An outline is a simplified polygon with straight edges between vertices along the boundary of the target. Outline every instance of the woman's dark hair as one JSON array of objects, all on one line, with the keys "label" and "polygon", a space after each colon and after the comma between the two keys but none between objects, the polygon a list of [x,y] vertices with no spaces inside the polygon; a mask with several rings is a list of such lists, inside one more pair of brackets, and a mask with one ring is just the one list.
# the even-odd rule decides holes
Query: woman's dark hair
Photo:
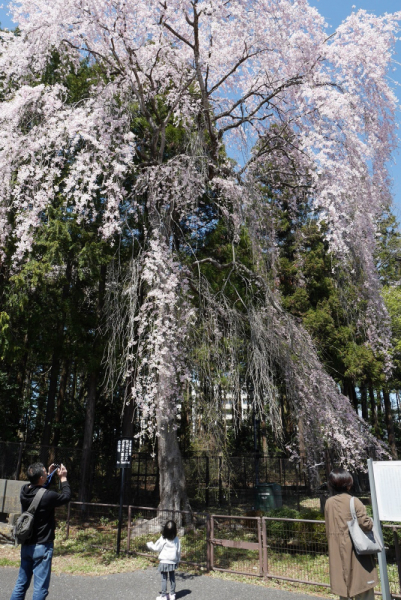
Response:
[{"label": "woman's dark hair", "polygon": [[163,526],[162,536],[166,539],[170,540],[170,541],[174,540],[177,535],[177,529],[176,524],[174,521],[170,520]]},{"label": "woman's dark hair", "polygon": [[329,475],[328,480],[329,487],[334,494],[340,493],[347,492],[349,488],[353,485],[353,478],[351,474],[347,471],[341,468],[333,469]]}]

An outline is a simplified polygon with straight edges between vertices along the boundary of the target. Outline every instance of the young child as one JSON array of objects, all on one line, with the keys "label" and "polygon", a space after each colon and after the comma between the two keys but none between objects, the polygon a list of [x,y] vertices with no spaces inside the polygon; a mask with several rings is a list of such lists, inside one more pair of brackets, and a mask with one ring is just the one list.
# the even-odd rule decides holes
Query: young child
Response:
[{"label": "young child", "polygon": [[175,571],[180,561],[180,553],[181,551],[179,538],[177,536],[177,529],[174,521],[170,520],[164,526],[161,537],[154,543],[148,541],[147,546],[151,551],[159,552],[159,569],[162,579],[162,586],[161,595],[156,598],[156,600],[167,600],[167,581],[168,575],[170,580],[170,589],[169,600],[175,600]]}]

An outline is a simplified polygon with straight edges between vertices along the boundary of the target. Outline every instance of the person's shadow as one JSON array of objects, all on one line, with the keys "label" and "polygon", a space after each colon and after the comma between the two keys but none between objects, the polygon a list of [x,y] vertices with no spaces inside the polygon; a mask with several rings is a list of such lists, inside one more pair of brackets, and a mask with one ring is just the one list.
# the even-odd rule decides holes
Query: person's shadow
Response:
[{"label": "person's shadow", "polygon": [[[178,576],[178,580],[181,580],[182,583],[187,582],[193,579],[201,576],[201,574],[185,573],[180,572]],[[188,589],[180,589],[180,590],[176,592],[176,600],[180,600],[186,596],[192,593],[192,590]]]}]

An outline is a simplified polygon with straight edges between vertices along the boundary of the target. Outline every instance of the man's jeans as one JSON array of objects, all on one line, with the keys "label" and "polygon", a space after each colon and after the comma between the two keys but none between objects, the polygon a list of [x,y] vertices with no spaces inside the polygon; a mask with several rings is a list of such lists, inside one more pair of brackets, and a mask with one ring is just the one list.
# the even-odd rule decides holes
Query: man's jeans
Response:
[{"label": "man's jeans", "polygon": [[10,600],[24,600],[26,592],[30,584],[33,574],[34,578],[34,588],[32,600],[43,600],[47,597],[51,573],[51,567],[53,552],[53,542],[45,544],[27,545],[21,545],[21,564],[17,581]]}]

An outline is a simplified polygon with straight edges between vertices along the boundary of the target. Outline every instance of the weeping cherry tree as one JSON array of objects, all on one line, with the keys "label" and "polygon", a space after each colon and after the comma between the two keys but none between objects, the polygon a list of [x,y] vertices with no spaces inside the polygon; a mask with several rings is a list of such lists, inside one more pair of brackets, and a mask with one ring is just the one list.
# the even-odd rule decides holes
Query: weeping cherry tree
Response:
[{"label": "weeping cherry tree", "polygon": [[[314,345],[302,326],[284,312],[269,282],[266,247],[274,247],[274,237],[265,235],[270,213],[259,183],[261,171],[296,205],[307,194],[327,226],[330,249],[346,265],[356,257],[363,267],[367,307],[365,320],[366,342],[378,353],[387,354],[388,321],[373,260],[378,219],[391,200],[387,164],[395,147],[394,122],[396,100],[387,77],[401,13],[377,17],[362,10],[352,13],[331,36],[319,12],[302,0],[52,0],[22,0],[11,3],[12,14],[19,27],[18,33],[1,32],[0,58],[1,88],[0,119],[0,245],[13,244],[12,268],[17,272],[33,248],[36,232],[47,225],[47,209],[56,196],[65,208],[84,221],[94,219],[99,196],[102,200],[101,237],[115,239],[130,222],[133,250],[129,270],[110,268],[108,288],[109,346],[107,357],[110,381],[126,382],[125,404],[132,403],[139,412],[143,433],[158,438],[161,507],[178,509],[187,506],[185,482],[177,439],[177,411],[187,381],[195,386],[207,361],[197,370],[191,362],[194,333],[201,326],[211,357],[224,336],[241,337],[247,364],[246,379],[252,382],[255,408],[270,415],[272,427],[281,430],[277,404],[277,381],[282,382],[296,419],[301,419],[308,463],[314,464],[329,447],[349,467],[362,463],[369,445],[383,451],[319,362]],[[96,73],[84,99],[73,105],[61,80],[45,85],[41,79],[54,52],[60,54],[60,73],[76,70],[84,59]],[[224,262],[200,252],[206,229],[222,221],[231,235],[232,258]],[[241,281],[250,293],[230,303],[223,289],[216,294],[204,274],[205,264]],[[242,384],[235,375],[239,359],[233,346],[218,354],[236,395]],[[251,266],[238,258],[236,251],[244,228],[250,237]],[[172,128],[181,133],[173,153],[169,141]]]}]

